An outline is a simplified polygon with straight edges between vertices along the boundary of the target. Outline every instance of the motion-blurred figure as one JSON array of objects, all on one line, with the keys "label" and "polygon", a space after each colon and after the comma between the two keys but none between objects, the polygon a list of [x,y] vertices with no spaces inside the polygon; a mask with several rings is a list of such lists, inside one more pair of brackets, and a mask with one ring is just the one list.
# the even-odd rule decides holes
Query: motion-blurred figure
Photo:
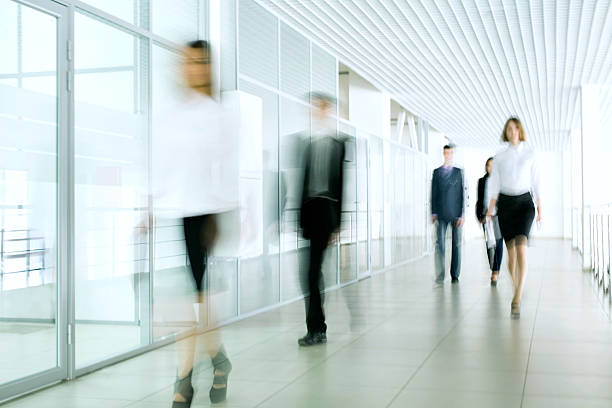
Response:
[{"label": "motion-blurred figure", "polygon": [[524,128],[518,118],[512,117],[507,120],[502,133],[502,142],[508,142],[508,148],[495,156],[489,181],[489,194],[490,200],[486,216],[491,220],[496,204],[501,233],[506,244],[508,255],[508,268],[513,281],[514,291],[514,296],[511,303],[511,317],[520,318],[520,307],[527,270],[527,247],[530,232],[535,216],[534,197],[537,205],[537,222],[542,219],[539,170],[536,155],[533,149],[527,145]]},{"label": "motion-blurred figure", "polygon": [[[195,320],[193,304],[205,305],[209,289],[205,287],[205,274],[208,256],[218,236],[216,215],[235,209],[238,205],[238,169],[232,160],[237,150],[226,112],[212,96],[210,65],[210,50],[207,42],[199,40],[187,44],[184,51],[183,71],[186,88],[184,98],[178,105],[160,115],[160,123],[154,123],[153,158],[153,175],[154,207],[162,214],[182,218],[186,249],[196,291],[196,299],[179,299],[180,308],[184,321]],[[196,338],[192,334],[179,349],[179,363],[172,408],[190,407],[194,396],[192,381],[194,365]],[[226,400],[228,376],[232,367],[221,341],[213,332],[207,340],[206,348],[212,360],[214,371],[213,384],[209,392],[211,402],[216,403]]]},{"label": "motion-blurred figure", "polygon": [[454,146],[445,145],[443,149],[444,159],[444,164],[433,171],[431,201],[432,223],[437,222],[436,230],[437,234],[436,255],[435,259],[436,265],[436,283],[443,283],[445,276],[445,260],[446,232],[449,225],[452,229],[452,253],[450,270],[452,283],[459,283],[461,260],[461,228],[463,224],[464,202],[464,183],[462,170],[453,166]]},{"label": "motion-blurred figure", "polygon": [[300,220],[304,238],[310,239],[310,261],[308,271],[308,287],[310,295],[306,300],[306,314],[307,334],[298,340],[299,346],[310,346],[327,342],[326,332],[327,328],[323,308],[323,301],[321,296],[322,264],[324,251],[327,247],[340,226],[343,189],[343,164],[345,151],[344,138],[338,134],[335,122],[331,116],[335,106],[335,100],[330,96],[320,93],[312,93],[310,102],[315,106],[314,119],[311,141],[305,150],[303,187]]},{"label": "motion-blurred figure", "polygon": [[493,216],[491,220],[486,220],[486,214],[488,209],[487,188],[487,183],[492,169],[493,158],[491,157],[486,162],[485,168],[486,173],[478,182],[478,196],[476,206],[476,217],[483,226],[485,237],[489,238],[488,235],[493,231],[494,239],[494,244],[491,246],[490,239],[486,239],[487,243],[487,253],[489,260],[489,264],[492,272],[491,277],[491,286],[496,286],[503,255],[503,240],[499,226],[498,220],[495,209],[492,211]]}]

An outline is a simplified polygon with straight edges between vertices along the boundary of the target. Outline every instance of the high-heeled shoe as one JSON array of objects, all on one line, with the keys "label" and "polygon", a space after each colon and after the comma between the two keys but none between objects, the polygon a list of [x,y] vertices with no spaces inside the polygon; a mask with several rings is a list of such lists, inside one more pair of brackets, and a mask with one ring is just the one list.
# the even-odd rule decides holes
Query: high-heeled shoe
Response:
[{"label": "high-heeled shoe", "polygon": [[511,302],[511,317],[516,319],[519,318],[520,318],[520,303]]},{"label": "high-heeled shoe", "polygon": [[192,384],[192,378],[193,368],[187,376],[181,379],[177,377],[174,388],[174,393],[182,396],[185,401],[173,401],[172,408],[190,408],[194,394],[194,390]]},{"label": "high-heeled shoe", "polygon": [[227,397],[227,390],[228,376],[232,369],[232,365],[223,346],[222,345],[217,354],[212,360],[214,371],[213,385],[209,392],[210,399],[212,403],[219,403],[225,401]]}]

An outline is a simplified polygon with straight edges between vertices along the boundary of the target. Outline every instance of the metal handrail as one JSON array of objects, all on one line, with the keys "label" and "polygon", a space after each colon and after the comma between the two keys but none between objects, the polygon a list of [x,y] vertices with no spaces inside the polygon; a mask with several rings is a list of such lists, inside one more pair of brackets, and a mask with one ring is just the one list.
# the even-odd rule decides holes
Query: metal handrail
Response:
[{"label": "metal handrail", "polygon": [[612,204],[585,206],[584,209],[588,216],[588,229],[591,242],[589,254],[582,254],[589,257],[591,267],[590,268],[594,279],[601,291],[603,295],[607,295],[608,299],[612,304]]}]

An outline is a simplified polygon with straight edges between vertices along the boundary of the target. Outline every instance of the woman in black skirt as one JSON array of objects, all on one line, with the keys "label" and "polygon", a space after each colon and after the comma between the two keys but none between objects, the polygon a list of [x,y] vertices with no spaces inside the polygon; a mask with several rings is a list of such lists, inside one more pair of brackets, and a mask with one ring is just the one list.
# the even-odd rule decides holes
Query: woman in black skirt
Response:
[{"label": "woman in black skirt", "polygon": [[535,152],[525,142],[525,133],[519,118],[512,117],[506,122],[502,135],[502,141],[510,143],[508,148],[494,157],[492,170],[488,185],[488,194],[490,201],[486,217],[492,217],[492,211],[497,207],[497,211],[500,229],[508,251],[508,267],[514,286],[514,295],[511,305],[511,313],[513,317],[520,317],[520,307],[527,270],[527,246],[530,232],[535,215],[534,198],[537,206],[537,221],[540,222],[542,216],[540,200],[539,175]]}]

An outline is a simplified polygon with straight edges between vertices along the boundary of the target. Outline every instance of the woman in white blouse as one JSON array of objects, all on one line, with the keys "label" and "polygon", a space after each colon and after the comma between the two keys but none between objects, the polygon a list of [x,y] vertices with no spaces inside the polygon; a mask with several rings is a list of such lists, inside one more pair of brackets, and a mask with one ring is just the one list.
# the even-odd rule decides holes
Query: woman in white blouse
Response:
[{"label": "woman in white blouse", "polygon": [[525,132],[519,119],[511,118],[506,122],[502,136],[502,141],[510,143],[508,148],[494,157],[492,170],[488,185],[488,195],[490,202],[488,206],[487,217],[492,217],[492,209],[496,208],[501,232],[507,247],[508,257],[508,265],[514,286],[514,295],[511,305],[511,313],[513,317],[519,317],[524,284],[527,272],[527,246],[529,235],[535,215],[534,198],[537,206],[537,221],[541,221],[540,188],[539,173],[535,153],[525,142]]}]

